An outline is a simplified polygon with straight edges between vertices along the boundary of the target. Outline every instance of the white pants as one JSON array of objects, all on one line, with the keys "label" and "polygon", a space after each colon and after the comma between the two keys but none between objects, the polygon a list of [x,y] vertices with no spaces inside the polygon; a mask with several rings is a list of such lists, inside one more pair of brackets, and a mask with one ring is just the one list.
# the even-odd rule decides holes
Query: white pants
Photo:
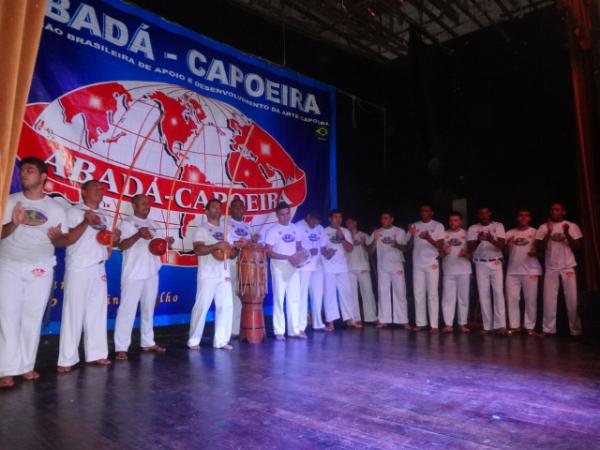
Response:
[{"label": "white pants", "polygon": [[[353,293],[351,280],[348,272],[340,273],[324,273],[325,285],[325,317],[327,322],[332,322],[340,318],[340,308],[341,310],[341,316],[344,321],[352,320],[356,320],[360,321],[360,311],[358,303],[358,296]],[[339,309],[338,306],[338,293],[339,295]]]},{"label": "white pants", "polygon": [[[442,309],[444,322],[446,326],[453,326],[455,314],[457,309],[457,319],[458,325],[466,325],[468,319],[470,280],[471,274],[462,274],[448,275],[444,274],[443,281]],[[456,308],[457,303],[458,298],[458,308]]]},{"label": "white pants", "polygon": [[370,271],[365,270],[363,271],[353,271],[349,272],[351,281],[357,292],[360,291],[360,296],[362,301],[364,321],[367,322],[373,322],[377,320],[375,298],[372,285]]},{"label": "white pants", "polygon": [[[503,274],[501,261],[493,262],[475,262],[477,284],[483,324],[484,330],[489,330],[502,328],[506,328],[506,309],[503,288]],[[490,286],[493,293],[493,307],[492,304],[492,298],[490,295]]]},{"label": "white pants", "polygon": [[300,287],[300,275],[298,270],[287,268],[282,270],[271,266],[271,270],[273,291],[273,326],[275,335],[284,335],[286,328],[286,318],[284,314],[284,302],[286,303],[287,323],[287,332],[289,336],[296,336],[302,331],[300,328],[300,302],[301,298]]},{"label": "white pants", "polygon": [[510,328],[518,328],[521,326],[520,313],[520,304],[521,292],[522,290],[525,303],[523,325],[525,329],[530,330],[535,328],[537,313],[537,299],[539,275],[507,275],[505,284],[506,288],[506,298],[508,305],[508,311]]},{"label": "white pants", "polygon": [[107,286],[105,268],[104,263],[93,266],[80,271],[71,271],[67,269],[65,276],[64,298],[60,333],[58,366],[71,367],[79,362],[79,346],[83,330],[84,336],[84,347],[86,363],[107,358],[108,354],[107,333]]},{"label": "white pants", "polygon": [[439,284],[439,270],[436,264],[436,268],[427,267],[425,268],[413,266],[413,290],[415,302],[415,316],[417,326],[425,326],[428,324],[427,317],[427,311],[429,314],[429,322],[432,328],[438,328],[439,324],[439,296],[438,292]]},{"label": "white pants", "polygon": [[378,278],[379,304],[378,307],[378,321],[383,324],[393,323],[402,324],[409,324],[408,315],[405,278],[403,268],[393,272],[387,272],[379,269]]},{"label": "white pants", "polygon": [[0,261],[0,377],[20,375],[32,371],[35,364],[44,312],[49,299],[53,278],[53,269],[20,264],[12,264],[5,261]]},{"label": "white pants", "polygon": [[307,326],[308,305],[309,293],[310,299],[312,319],[312,329],[322,329],[325,325],[322,316],[324,288],[324,278],[322,270],[300,270],[300,277],[301,294],[299,312],[299,327],[300,331],[304,331]]},{"label": "white pants", "polygon": [[147,279],[133,280],[128,280],[122,279],[121,284],[121,301],[117,312],[114,336],[115,350],[118,352],[126,352],[130,346],[132,331],[138,305],[140,304],[140,323],[141,347],[151,347],[155,345],[154,337],[153,324],[154,313],[158,291],[159,280],[158,273],[156,275]]},{"label": "white pants", "polygon": [[240,335],[242,304],[241,300],[237,294],[237,278],[238,276],[237,271],[238,269],[237,264],[238,260],[237,257],[234,261],[230,261],[231,265],[231,275],[232,297],[233,308],[232,325],[232,335],[236,336]]},{"label": "white pants", "polygon": [[198,279],[197,284],[197,290],[195,302],[191,315],[189,338],[187,344],[190,347],[196,346],[200,344],[204,329],[207,314],[214,299],[215,307],[215,329],[213,341],[213,347],[220,348],[228,344],[231,336],[233,307],[232,302],[232,298],[231,281],[229,279],[217,278],[212,279]]},{"label": "white pants", "polygon": [[543,331],[546,333],[556,333],[556,324],[557,302],[560,281],[562,283],[569,322],[570,331],[572,335],[580,335],[582,331],[580,319],[577,309],[578,305],[576,271],[574,267],[569,269],[559,270],[546,269],[544,281],[544,289],[543,296],[544,302]]}]

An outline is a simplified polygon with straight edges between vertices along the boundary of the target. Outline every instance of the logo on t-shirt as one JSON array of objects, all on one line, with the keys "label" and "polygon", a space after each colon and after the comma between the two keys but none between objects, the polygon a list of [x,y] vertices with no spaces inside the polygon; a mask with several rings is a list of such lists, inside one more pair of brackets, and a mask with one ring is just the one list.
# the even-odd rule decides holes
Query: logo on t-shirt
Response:
[{"label": "logo on t-shirt", "polygon": [[458,247],[463,245],[463,241],[461,239],[457,238],[451,238],[446,242],[451,246],[456,246]]},{"label": "logo on t-shirt", "polygon": [[518,237],[513,240],[514,245],[521,246],[525,246],[529,244],[530,244],[530,240],[529,240],[525,237]]},{"label": "logo on t-shirt", "polygon": [[332,235],[331,235],[329,240],[330,240],[331,243],[336,244],[340,244],[343,240],[344,239],[337,235],[337,233]]},{"label": "logo on t-shirt", "polygon": [[388,245],[392,245],[394,243],[394,239],[392,237],[386,236],[380,241],[384,244]]},{"label": "logo on t-shirt", "polygon": [[224,236],[223,232],[222,232],[218,230],[214,230],[212,233],[213,238],[219,241],[223,241],[224,240]]},{"label": "logo on t-shirt", "polygon": [[234,231],[237,236],[244,237],[248,236],[249,233],[248,232],[245,228],[239,227],[241,228],[235,228]]},{"label": "logo on t-shirt", "polygon": [[553,241],[557,242],[561,242],[565,240],[566,239],[564,234],[562,233],[554,233],[550,235],[550,239]]},{"label": "logo on t-shirt", "polygon": [[281,239],[282,239],[283,242],[290,243],[295,241],[295,237],[294,235],[290,233],[285,233],[287,234],[283,234]]},{"label": "logo on t-shirt", "polygon": [[99,223],[95,224],[93,223],[89,226],[93,229],[98,231],[106,229],[107,227],[103,214],[99,213],[96,213],[97,217],[100,219]]},{"label": "logo on t-shirt", "polygon": [[33,208],[31,209],[25,209],[25,213],[24,222],[25,225],[34,226],[39,226],[44,224],[48,221],[48,217],[41,211]]},{"label": "logo on t-shirt", "polygon": [[311,233],[310,235],[309,233],[308,239],[312,242],[318,242],[320,240],[319,235],[315,233]]}]

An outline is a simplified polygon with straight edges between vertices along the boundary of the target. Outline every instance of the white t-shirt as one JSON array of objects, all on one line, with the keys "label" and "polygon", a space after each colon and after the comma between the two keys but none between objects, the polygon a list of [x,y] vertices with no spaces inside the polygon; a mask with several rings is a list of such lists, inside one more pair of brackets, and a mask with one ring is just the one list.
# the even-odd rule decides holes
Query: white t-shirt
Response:
[{"label": "white t-shirt", "polygon": [[463,249],[465,252],[467,248],[467,232],[462,228],[456,231],[453,231],[449,229],[445,231],[444,247],[450,247],[450,253],[445,255],[443,259],[443,267],[444,275],[451,275],[472,274],[472,269],[470,259],[460,256],[459,255]]},{"label": "white t-shirt", "polygon": [[21,192],[10,194],[4,211],[3,224],[11,223],[13,210],[17,202],[20,202],[25,210],[25,222],[17,227],[8,237],[0,241],[0,258],[6,261],[37,265],[50,269],[57,263],[54,253],[54,248],[47,234],[49,229],[60,224],[62,233],[68,233],[68,227],[65,209],[56,201],[48,196],[38,200],[30,200]]},{"label": "white t-shirt", "polygon": [[[297,247],[296,243],[301,241],[301,236],[297,228],[294,224],[282,225],[278,223],[271,226],[266,232],[265,243],[271,246],[273,251],[282,255],[291,256],[297,252]],[[282,270],[295,270],[294,266],[289,261],[285,260],[271,259],[271,267]]]},{"label": "white t-shirt", "polygon": [[343,238],[337,237],[337,230],[330,226],[324,229],[325,237],[325,247],[329,249],[335,249],[336,251],[330,260],[323,258],[324,273],[341,273],[348,272],[348,265],[345,250],[342,243],[344,240],[351,244],[352,240],[351,234],[348,229],[342,227],[338,228],[343,232]]},{"label": "white t-shirt", "polygon": [[[100,244],[97,240],[97,233],[101,230],[108,228],[108,222],[102,210],[91,210],[100,217],[100,223],[97,225],[88,225],[83,233],[75,243],[67,247],[66,254],[66,270],[79,271],[101,263],[108,259],[108,247]],[[67,213],[68,225],[70,229],[74,228],[83,222],[85,212],[92,209],[82,203],[73,206],[67,209]]]},{"label": "white t-shirt", "polygon": [[323,227],[320,225],[316,225],[313,229],[308,225],[304,219],[294,224],[299,232],[302,248],[308,250],[317,249],[318,253],[315,255],[311,255],[311,261],[300,269],[302,270],[309,271],[320,270],[322,267],[321,253],[320,248],[326,245],[326,238]]},{"label": "white t-shirt", "polygon": [[[123,252],[122,275],[122,279],[138,280],[151,278],[158,273],[162,264],[160,257],[155,255],[150,252],[149,247],[150,240],[139,238],[133,245]],[[128,239],[137,233],[140,228],[148,228],[153,238],[157,237],[157,233],[160,228],[154,221],[148,218],[144,219],[135,216],[131,216],[121,222],[119,228],[121,231],[121,239]]]},{"label": "white t-shirt", "polygon": [[[228,260],[226,265],[224,261],[214,258],[210,252],[209,254],[198,257],[198,279],[219,279],[223,280],[231,278],[231,272],[232,260]],[[196,228],[192,242],[201,242],[207,245],[212,245],[224,240],[224,229],[222,224],[216,226],[208,222],[206,222]],[[230,228],[227,234],[227,240],[231,245],[235,240]]]},{"label": "white t-shirt", "polygon": [[[477,241],[479,232],[489,232],[494,239],[505,238],[505,230],[503,224],[491,221],[488,225],[485,226],[479,223],[469,226],[467,234],[468,241]],[[503,255],[501,250],[488,241],[481,241],[474,252],[473,257],[475,259],[481,258],[482,259],[500,259]]]},{"label": "white t-shirt", "polygon": [[[564,234],[563,227],[565,223],[569,225],[569,233],[572,238],[577,240],[583,237],[582,233],[578,225],[572,222],[566,221],[562,221],[557,223],[553,223],[553,230],[551,235],[547,242],[545,257],[545,268],[555,270],[562,270],[578,266],[575,257],[575,256]],[[543,240],[548,233],[547,224],[542,224],[538,229],[536,239]]]},{"label": "white t-shirt", "polygon": [[437,268],[437,260],[439,256],[439,250],[427,241],[419,237],[419,234],[425,231],[428,231],[432,239],[436,241],[444,239],[445,235],[444,226],[436,221],[432,220],[426,223],[420,221],[413,224],[417,231],[414,237],[413,258],[413,266],[421,268],[431,268],[434,264]]},{"label": "white t-shirt", "polygon": [[353,244],[354,246],[352,251],[346,254],[348,262],[348,267],[350,271],[361,271],[370,270],[370,266],[368,254],[366,246],[368,246],[372,241],[371,237],[367,234],[359,230],[353,237]]},{"label": "white t-shirt", "polygon": [[237,221],[231,217],[229,220],[229,226],[231,229],[233,237],[235,241],[243,239],[250,241],[252,237],[252,230],[250,226],[246,222],[242,221]]},{"label": "white t-shirt", "polygon": [[542,270],[541,265],[537,257],[528,255],[535,244],[535,238],[537,231],[535,228],[529,227],[523,231],[516,228],[509,230],[506,234],[507,243],[512,237],[512,245],[509,249],[509,254],[507,270],[507,275],[542,275]]},{"label": "white t-shirt", "polygon": [[[391,245],[395,243],[401,245],[405,245],[407,241],[407,233],[401,228],[394,226],[387,229],[385,228],[379,228],[380,237],[377,242],[376,246],[377,254],[377,260],[378,270],[392,273],[397,271],[403,269],[404,259],[403,252]],[[374,240],[374,233],[370,238]]]}]

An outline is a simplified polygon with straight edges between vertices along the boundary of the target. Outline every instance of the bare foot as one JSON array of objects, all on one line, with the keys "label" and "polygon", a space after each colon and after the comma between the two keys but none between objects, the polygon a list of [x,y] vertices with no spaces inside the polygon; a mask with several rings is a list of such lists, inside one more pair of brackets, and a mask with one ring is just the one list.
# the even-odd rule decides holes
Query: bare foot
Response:
[{"label": "bare foot", "polygon": [[535,330],[531,329],[525,329],[525,333],[529,336],[537,336],[537,332],[536,334]]},{"label": "bare foot", "polygon": [[285,341],[285,336],[281,335],[275,335],[275,340],[278,341]]},{"label": "bare foot", "polygon": [[3,388],[10,388],[15,386],[14,376],[7,376],[5,377],[0,378],[0,389]]},{"label": "bare foot", "polygon": [[70,373],[72,369],[72,367],[68,366],[59,366],[57,367],[57,371],[59,374],[63,374]]},{"label": "bare foot", "polygon": [[413,328],[412,326],[412,331],[417,332],[421,331],[422,329],[422,327],[420,326],[414,326]]},{"label": "bare foot", "polygon": [[217,349],[230,351],[234,349],[233,348],[230,344],[226,344],[222,346],[217,348]]},{"label": "bare foot", "polygon": [[459,331],[462,333],[469,333],[471,331],[468,327],[464,325],[460,325],[459,327]]},{"label": "bare foot", "polygon": [[514,334],[519,333],[521,332],[521,328],[511,328],[509,331]]},{"label": "bare foot", "polygon": [[303,331],[301,331],[298,335],[299,338],[302,339],[308,339],[308,338],[307,334]]},{"label": "bare foot", "polygon": [[404,324],[403,327],[403,329],[407,331],[411,331],[412,329],[412,327],[408,324]]},{"label": "bare foot", "polygon": [[482,335],[486,335],[490,333],[490,331],[488,330],[482,329],[481,331],[480,329],[480,334]]},{"label": "bare foot", "polygon": [[111,365],[112,363],[111,361],[105,358],[104,358],[93,361],[87,362],[88,365],[93,366],[98,366],[105,367]]},{"label": "bare foot", "polygon": [[200,349],[200,345],[195,345],[189,346],[188,344],[188,349],[193,350],[198,350]]},{"label": "bare foot", "polygon": [[115,360],[123,361],[124,360],[128,360],[128,356],[127,352],[121,351],[115,353]]},{"label": "bare foot", "polygon": [[325,328],[325,331],[331,332],[334,331],[335,328],[333,322],[328,322]]},{"label": "bare foot", "polygon": [[145,352],[149,352],[162,353],[166,352],[166,348],[156,344],[150,347],[142,347],[142,351]]},{"label": "bare foot", "polygon": [[499,335],[506,336],[511,334],[506,328],[502,327],[498,329],[497,332]]},{"label": "bare foot", "polygon": [[38,372],[34,371],[30,371],[28,372],[23,374],[22,376],[24,380],[31,381],[36,380],[40,378],[40,374]]},{"label": "bare foot", "polygon": [[430,329],[430,333],[433,334],[439,334],[439,328],[435,328],[433,327]]},{"label": "bare foot", "polygon": [[377,323],[375,326],[376,329],[383,329],[387,327],[387,324],[378,322]]},{"label": "bare foot", "polygon": [[453,331],[453,327],[451,326],[446,326],[441,330],[445,333],[452,333]]},{"label": "bare foot", "polygon": [[346,324],[350,327],[358,329],[362,328],[362,325],[358,322],[352,319],[351,319],[347,321],[346,320]]}]

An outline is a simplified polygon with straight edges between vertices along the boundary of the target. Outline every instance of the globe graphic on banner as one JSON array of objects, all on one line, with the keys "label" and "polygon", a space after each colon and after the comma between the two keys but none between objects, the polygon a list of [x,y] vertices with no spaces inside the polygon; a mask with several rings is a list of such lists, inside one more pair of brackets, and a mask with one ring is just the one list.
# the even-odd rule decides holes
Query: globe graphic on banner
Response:
[{"label": "globe graphic on banner", "polygon": [[287,201],[294,211],[306,198],[306,176],[280,144],[254,121],[227,103],[203,96],[192,90],[171,84],[124,81],[90,85],[70,92],[47,104],[32,104],[28,106],[19,149],[19,157],[37,156],[47,161],[50,167],[49,180],[46,185],[47,193],[60,195],[72,203],[80,201],[79,190],[82,183],[92,178],[100,181],[106,190],[102,207],[112,220],[118,207],[121,217],[132,212],[130,202],[133,195],[143,193],[149,195],[152,202],[150,217],[159,225],[158,236],[171,235],[175,240],[174,251],[169,253],[167,262],[182,265],[195,264],[195,257],[185,254],[193,249],[193,236],[196,226],[205,221],[204,204],[212,197],[225,201],[238,197],[246,204],[246,222],[258,233],[276,221],[274,210],[278,201]]}]

